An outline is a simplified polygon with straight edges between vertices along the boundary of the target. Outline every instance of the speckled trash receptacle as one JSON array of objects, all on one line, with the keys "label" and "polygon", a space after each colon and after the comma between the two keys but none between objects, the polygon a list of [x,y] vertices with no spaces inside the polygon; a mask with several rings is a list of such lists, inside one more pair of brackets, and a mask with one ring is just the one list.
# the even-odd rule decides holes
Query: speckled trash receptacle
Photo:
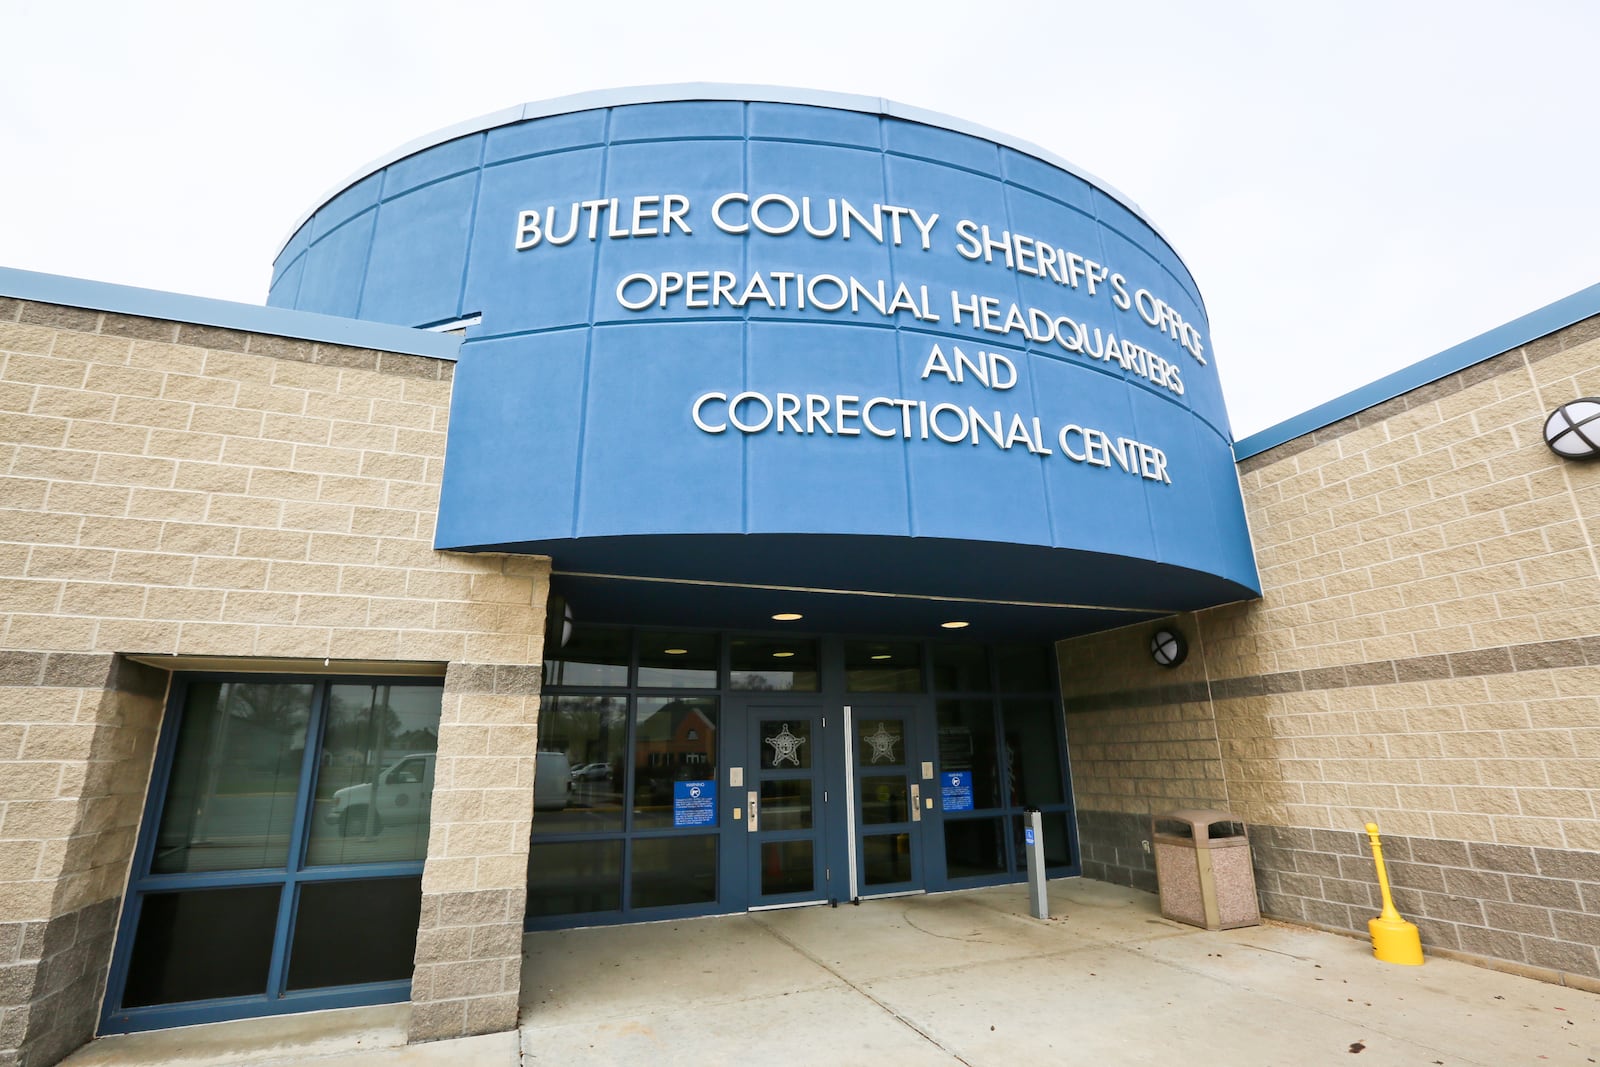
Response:
[{"label": "speckled trash receptacle", "polygon": [[1260,918],[1249,845],[1243,822],[1224,810],[1201,809],[1172,811],[1152,817],[1152,836],[1162,916],[1212,931],[1259,925]]}]

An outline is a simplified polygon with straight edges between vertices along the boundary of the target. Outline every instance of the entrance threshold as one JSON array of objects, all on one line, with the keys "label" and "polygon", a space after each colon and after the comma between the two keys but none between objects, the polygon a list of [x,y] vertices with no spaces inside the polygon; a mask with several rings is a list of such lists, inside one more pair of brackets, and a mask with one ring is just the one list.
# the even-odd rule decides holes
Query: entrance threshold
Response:
[{"label": "entrance threshold", "polygon": [[783,910],[798,908],[824,906],[830,902],[825,899],[757,905],[747,908],[747,913]]}]

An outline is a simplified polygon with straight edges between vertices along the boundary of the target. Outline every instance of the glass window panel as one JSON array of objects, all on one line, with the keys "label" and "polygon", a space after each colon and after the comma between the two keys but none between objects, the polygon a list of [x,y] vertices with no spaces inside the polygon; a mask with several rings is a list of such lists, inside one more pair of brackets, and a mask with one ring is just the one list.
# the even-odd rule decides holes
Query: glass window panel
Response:
[{"label": "glass window panel", "polygon": [[1064,787],[1057,740],[1061,728],[1053,700],[1010,700],[1003,703],[1003,711],[1009,762],[1008,777],[1012,789],[1011,805],[1035,808],[1064,801]]},{"label": "glass window panel", "polygon": [[932,650],[934,683],[934,689],[941,691],[966,691],[986,692],[992,689],[988,651],[984,646],[956,644],[952,645],[935,645]]},{"label": "glass window panel", "polygon": [[1053,649],[1049,646],[1030,646],[1004,646],[996,648],[996,657],[1000,689],[1004,692],[1049,692],[1054,690]]},{"label": "glass window panel", "polygon": [[717,840],[713,835],[675,836],[636,839],[633,844],[630,905],[634,908],[663,907],[673,905],[707,904],[716,902]]},{"label": "glass window panel", "polygon": [[235,996],[265,995],[281,892],[280,885],[145,894],[143,898],[121,1005],[126,1008]]},{"label": "glass window panel", "polygon": [[[1071,842],[1068,834],[1067,817],[1065,812],[1043,812],[1042,817],[1042,829],[1045,846],[1045,857],[1047,866],[1065,866],[1071,864]],[[1025,869],[1026,861],[1023,854],[1025,824],[1022,817],[1016,815],[1013,819],[1013,837],[1018,856],[1018,869]]]},{"label": "glass window panel", "polygon": [[312,865],[423,860],[426,855],[435,778],[436,751],[443,689],[441,685],[335,684],[329,687],[327,719],[318,768],[306,864]]},{"label": "glass window panel", "polygon": [[811,723],[803,719],[792,723],[781,720],[768,720],[760,722],[760,734],[762,741],[760,748],[761,769],[766,770],[778,770],[787,769],[800,770],[809,769],[812,765]]},{"label": "glass window panel", "polygon": [[764,831],[803,830],[813,826],[812,783],[809,779],[763,780],[760,785],[759,827]]},{"label": "glass window panel", "polygon": [[920,644],[909,642],[850,641],[845,643],[845,660],[847,689],[852,692],[922,692],[924,687]]},{"label": "glass window panel", "polygon": [[1007,873],[1008,867],[1004,842],[1003,820],[999,818],[980,819],[947,819],[944,825],[944,834],[947,877],[954,879]]},{"label": "glass window panel", "polygon": [[898,719],[875,719],[863,718],[857,721],[858,742],[857,749],[857,760],[861,766],[882,765],[898,765],[905,762],[906,752],[902,721]]},{"label": "glass window panel", "polygon": [[534,918],[621,910],[621,877],[623,841],[609,840],[562,842],[534,842],[529,850],[527,916]]},{"label": "glass window panel", "polygon": [[639,634],[640,658],[638,685],[642,687],[716,688],[718,680],[718,638],[713,634],[644,631]]},{"label": "glass window panel", "polygon": [[637,698],[634,758],[634,828],[674,827],[675,785],[680,782],[717,783],[718,698],[712,697],[641,697]]},{"label": "glass window panel", "polygon": [[244,682],[195,680],[189,684],[152,864],[154,874],[285,867],[294,818],[313,692],[313,685],[252,681]]},{"label": "glass window panel", "polygon": [[815,876],[813,842],[809,840],[763,842],[761,849],[761,894],[770,895],[810,892],[815,889]]},{"label": "glass window panel", "polygon": [[941,772],[964,772],[970,775],[974,809],[996,808],[1003,805],[997,767],[993,703],[988,700],[940,700],[937,704],[939,767]]},{"label": "glass window panel", "polygon": [[730,687],[734,690],[816,692],[819,688],[817,646],[815,641],[756,638],[736,638],[731,643],[730,653],[731,667]]},{"label": "glass window panel", "polygon": [[862,823],[867,825],[905,822],[909,820],[908,794],[907,780],[904,774],[883,776],[879,775],[865,775],[861,778],[859,800]]},{"label": "glass window panel", "polygon": [[623,829],[624,807],[623,794],[628,702],[625,695],[547,695],[542,699],[538,725],[538,752],[535,773],[535,811],[532,828],[534,836],[615,831]]},{"label": "glass window panel", "polygon": [[420,911],[421,877],[302,883],[289,961],[287,986],[293,990],[411,979]]},{"label": "glass window panel", "polygon": [[912,877],[911,843],[909,833],[866,835],[863,840],[863,860],[864,882],[867,886],[896,884],[909,881]]},{"label": "glass window panel", "polygon": [[628,682],[628,668],[630,657],[630,634],[627,630],[575,626],[571,638],[564,647],[550,647],[559,640],[561,627],[548,628],[543,675],[545,684],[552,686],[625,686]]}]

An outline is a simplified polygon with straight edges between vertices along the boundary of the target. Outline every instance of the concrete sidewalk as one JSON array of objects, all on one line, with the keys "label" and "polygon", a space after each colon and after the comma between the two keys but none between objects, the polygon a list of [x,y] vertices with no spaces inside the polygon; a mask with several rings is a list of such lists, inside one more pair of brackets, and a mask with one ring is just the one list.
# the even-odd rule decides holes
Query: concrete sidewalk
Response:
[{"label": "concrete sidewalk", "polygon": [[72,1066],[149,1063],[203,1065],[314,1062],[325,1067],[392,1067],[455,1064],[879,1064],[1367,1064],[1586,1064],[1600,1061],[1600,996],[1439,958],[1413,969],[1377,962],[1367,942],[1275,924],[1215,934],[1163,920],[1149,894],[1082,879],[1051,882],[1052,921],[1028,918],[1024,886],[698,920],[534,934],[526,937],[521,1032],[404,1048],[405,1007],[364,1009],[103,1039],[65,1061]]}]

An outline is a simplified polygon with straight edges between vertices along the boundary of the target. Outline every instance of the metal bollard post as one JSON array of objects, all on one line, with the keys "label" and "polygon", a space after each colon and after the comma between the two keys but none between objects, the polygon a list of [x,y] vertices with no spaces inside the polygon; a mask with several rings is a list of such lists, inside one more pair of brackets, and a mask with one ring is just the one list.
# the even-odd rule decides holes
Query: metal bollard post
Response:
[{"label": "metal bollard post", "polygon": [[1031,914],[1038,919],[1049,919],[1049,914],[1046,885],[1045,858],[1041,811],[1030,809],[1024,813],[1024,838]]}]

